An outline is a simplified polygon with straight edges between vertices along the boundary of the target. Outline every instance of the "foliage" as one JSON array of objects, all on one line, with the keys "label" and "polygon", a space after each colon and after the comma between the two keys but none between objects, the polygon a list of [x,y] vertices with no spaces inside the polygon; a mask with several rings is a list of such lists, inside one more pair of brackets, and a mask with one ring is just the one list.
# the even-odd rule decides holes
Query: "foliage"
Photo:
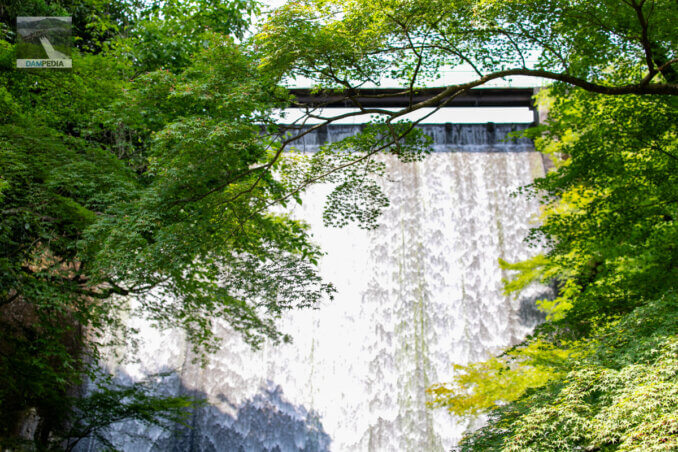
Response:
[{"label": "foliage", "polygon": [[[674,328],[672,312],[676,274],[676,104],[671,98],[646,95],[677,94],[675,30],[676,3],[668,0],[526,1],[465,0],[293,1],[273,14],[253,42],[243,40],[249,17],[259,6],[250,0],[192,0],[188,1],[14,0],[0,6],[0,357],[0,438],[11,438],[26,411],[35,408],[43,421],[35,439],[42,447],[66,437],[65,428],[88,429],[77,421],[78,404],[103,409],[93,426],[98,429],[120,417],[115,400],[139,400],[129,415],[151,420],[151,409],[173,416],[185,401],[138,398],[145,392],[117,393],[111,387],[75,403],[69,394],[96,361],[107,330],[120,326],[127,295],[140,299],[141,315],[161,325],[184,328],[198,352],[215,349],[211,323],[223,318],[252,345],[289,339],[274,323],[285,309],[314,306],[334,289],[319,278],[316,266],[322,251],[310,240],[306,225],[280,212],[289,200],[299,202],[306,186],[324,180],[335,184],[324,217],[328,225],[356,221],[371,229],[388,201],[370,178],[384,170],[376,155],[385,150],[408,162],[425,157],[427,141],[404,117],[414,110],[444,104],[467,90],[504,76],[531,75],[556,81],[550,127],[535,132],[541,149],[563,158],[558,169],[530,188],[545,201],[544,222],[531,238],[549,242],[552,251],[527,263],[503,265],[521,275],[506,287],[515,291],[536,280],[558,282],[559,297],[541,304],[551,317],[530,341],[485,364],[472,365],[457,381],[464,394],[438,386],[439,402],[459,413],[491,411],[493,423],[464,444],[479,448],[551,448],[632,446],[663,447],[674,441]],[[12,26],[16,15],[73,15],[73,71],[12,71],[15,48]],[[386,76],[403,81],[409,94],[447,67],[470,66],[478,78],[447,87],[438,97],[394,111],[361,106],[358,88]],[[356,104],[356,112],[329,117],[306,111],[319,125],[277,128],[272,110],[295,102],[279,84],[300,74]],[[283,153],[306,134],[336,120],[361,115],[372,117],[362,134],[328,145],[310,157]],[[661,314],[654,322],[642,320],[650,308]],[[641,393],[648,404],[635,405],[627,398]],[[602,412],[597,428],[587,427]],[[624,428],[607,421],[625,419]],[[546,440],[544,428],[556,429]]]},{"label": "foliage", "polygon": [[508,401],[512,401],[528,392],[532,388],[539,388],[555,378],[563,377],[563,370],[567,369],[567,361],[577,359],[578,355],[574,349],[558,348],[546,341],[535,341],[512,350],[499,357],[493,357],[486,361],[465,365],[454,365],[455,370],[459,373],[454,380],[454,385],[440,384],[432,386],[429,390],[433,397],[432,407],[445,407],[452,413],[458,415],[477,415],[499,407]]},{"label": "foliage", "polygon": [[58,434],[66,440],[63,448],[68,451],[73,450],[82,439],[89,438],[97,439],[98,443],[114,451],[115,447],[105,434],[115,423],[131,420],[168,429],[181,425],[186,425],[190,414],[189,408],[203,403],[186,396],[170,397],[153,394],[158,391],[155,386],[165,375],[151,375],[144,380],[131,383],[100,382],[96,391],[73,400],[68,429]]},{"label": "foliage", "polygon": [[[13,71],[15,44],[9,30],[0,42],[0,168],[0,213],[0,322],[2,439],[14,437],[27,410],[36,409],[41,421],[35,440],[42,445],[59,440],[59,432],[75,420],[61,416],[73,402],[68,396],[86,374],[92,375],[102,347],[129,337],[120,316],[139,315],[162,327],[181,327],[202,360],[220,344],[212,334],[214,322],[222,318],[252,346],[291,339],[274,324],[285,310],[316,306],[322,299],[331,299],[335,288],[321,280],[316,270],[321,251],[311,240],[305,224],[280,211],[290,199],[301,203],[300,193],[311,183],[330,180],[339,186],[327,206],[326,221],[341,224],[347,219],[372,228],[385,200],[369,177],[381,166],[372,156],[386,148],[407,160],[425,154],[424,139],[416,133],[404,138],[408,123],[367,127],[362,139],[349,138],[307,158],[281,157],[294,138],[276,126],[272,111],[290,102],[286,90],[279,86],[279,74],[262,69],[260,58],[250,45],[238,42],[258,4],[245,0],[206,0],[139,3],[125,0],[102,7],[99,1],[10,3],[2,12],[6,31],[17,15],[74,15],[73,71]],[[139,310],[129,313],[125,297],[135,297],[141,304]],[[111,410],[96,422],[119,416]]]},{"label": "foliage", "polygon": [[[0,312],[0,442],[12,444],[27,413],[36,411],[40,421],[34,440],[39,447],[57,444],[77,431],[95,433],[123,416],[149,420],[184,406],[186,401],[143,397],[143,387],[103,389],[82,400],[70,397],[85,375],[93,376],[102,345],[126,339],[128,332],[119,319],[127,313],[126,295],[142,301],[138,314],[162,326],[183,327],[200,357],[219,345],[212,334],[213,321],[222,317],[255,348],[265,340],[290,340],[274,323],[284,310],[313,306],[332,295],[334,288],[319,278],[316,267],[321,252],[310,240],[305,224],[267,208],[279,204],[288,187],[269,160],[280,145],[275,134],[264,135],[272,109],[288,99],[273,77],[258,69],[258,61],[234,38],[242,33],[255,4],[245,1],[162,2],[145,5],[123,1],[103,7],[95,0],[62,3],[24,2],[3,6],[3,31],[10,28],[16,15],[58,15],[74,13],[76,46],[72,71],[15,71],[13,33],[7,32],[0,41]],[[97,18],[90,27],[80,28],[78,17]],[[132,405],[115,404],[128,399]]]},{"label": "foliage", "polygon": [[132,63],[136,73],[162,68],[176,72],[191,65],[192,56],[209,46],[212,35],[231,36],[237,38],[242,38],[248,26],[251,15],[258,12],[258,3],[251,0],[174,0],[164,1],[154,0],[142,8],[138,7],[131,11],[131,23],[122,30],[115,24],[110,25],[114,31],[122,33],[127,38],[107,43],[112,49],[111,55],[124,58]]},{"label": "foliage", "polygon": [[[466,439],[461,448],[475,450],[675,449],[675,370],[675,316],[672,311],[678,269],[676,247],[676,164],[678,159],[675,96],[678,92],[675,15],[677,3],[663,0],[611,0],[589,1],[400,0],[366,1],[301,0],[289,2],[271,17],[256,40],[265,53],[262,66],[288,76],[301,76],[316,82],[316,90],[339,94],[358,108],[351,115],[378,116],[387,126],[424,107],[441,107],[461,93],[497,79],[520,75],[536,76],[556,82],[545,93],[551,96],[549,123],[530,132],[540,150],[556,159],[557,169],[523,190],[543,201],[543,225],[532,232],[527,243],[545,242],[552,251],[521,263],[499,263],[515,276],[505,282],[507,292],[516,292],[535,282],[554,283],[558,288],[557,298],[539,302],[549,317],[530,339],[485,362],[458,367],[454,382],[431,387],[432,403],[458,414],[490,413],[489,425]],[[407,87],[399,94],[410,95],[449,68],[467,68],[476,74],[468,81],[448,85],[438,96],[394,111],[362,107],[360,87],[392,79]],[[348,115],[321,118],[328,123]],[[653,308],[662,316],[648,317]]]},{"label": "foliage", "polygon": [[[557,298],[540,302],[549,317],[526,342],[485,363],[460,366],[454,384],[431,388],[435,403],[457,414],[490,413],[489,425],[465,439],[461,450],[673,450],[678,444],[677,418],[678,384],[676,290],[678,280],[677,173],[678,168],[677,111],[674,99],[638,97],[613,98],[573,91],[567,96],[554,97],[548,125],[533,131],[542,150],[560,158],[556,169],[523,190],[540,198],[544,207],[542,225],[532,231],[529,240],[549,243],[550,252],[518,264],[503,263],[504,268],[514,271],[515,277],[505,283],[508,292],[516,292],[533,282],[558,281],[559,292]],[[554,353],[563,359],[549,359]]]},{"label": "foliage", "polygon": [[551,450],[674,450],[678,444],[677,412],[678,383],[676,295],[673,291],[660,299],[649,302],[618,321],[609,323],[600,329],[594,338],[587,340],[588,356],[584,359],[568,363],[567,372],[543,386],[523,394],[511,403],[500,406],[491,412],[488,425],[465,439],[461,450],[501,450],[524,451]]},{"label": "foliage", "polygon": [[[289,75],[308,77],[322,87],[343,89],[348,99],[356,99],[355,89],[367,83],[379,84],[389,78],[401,81],[411,89],[440,78],[442,69],[462,67],[474,72],[476,79],[471,85],[478,86],[497,78],[519,75],[531,75],[567,83],[592,91],[611,94],[677,93],[674,64],[677,33],[672,19],[678,12],[676,4],[670,0],[640,1],[601,0],[584,2],[565,0],[515,1],[491,0],[392,0],[370,1],[301,0],[289,2],[272,16],[259,35],[258,42],[265,54],[263,64]],[[471,87],[464,83],[450,86],[438,100],[445,99]],[[409,108],[422,108],[426,102]],[[399,116],[405,112],[392,113]]]}]

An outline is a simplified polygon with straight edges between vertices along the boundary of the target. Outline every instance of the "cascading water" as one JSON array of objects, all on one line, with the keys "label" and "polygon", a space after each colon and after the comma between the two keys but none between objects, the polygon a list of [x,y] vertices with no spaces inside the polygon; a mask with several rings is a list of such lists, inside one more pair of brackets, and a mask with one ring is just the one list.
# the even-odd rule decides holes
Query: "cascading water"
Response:
[{"label": "cascading water", "polygon": [[[528,140],[499,141],[523,125],[445,125],[423,126],[434,137],[434,153],[419,163],[401,163],[394,157],[384,156],[388,177],[380,182],[391,203],[380,219],[380,228],[368,232],[351,225],[341,230],[322,226],[322,209],[329,187],[317,186],[310,190],[294,214],[310,223],[316,240],[327,253],[321,264],[321,273],[339,289],[335,300],[315,310],[295,311],[282,318],[281,329],[294,337],[294,344],[266,345],[258,352],[251,351],[224,323],[216,326],[224,344],[204,369],[195,363],[181,332],[159,332],[138,319],[128,323],[142,331],[136,364],[107,364],[125,379],[136,379],[161,371],[176,369],[162,384],[167,394],[189,393],[205,397],[210,404],[193,412],[190,429],[178,426],[172,433],[130,422],[116,425],[110,439],[125,451],[448,451],[472,424],[426,407],[428,385],[451,380],[454,364],[480,360],[523,338],[541,319],[533,304],[547,289],[537,286],[517,300],[503,295],[498,257],[514,262],[537,252],[526,248],[523,240],[534,221],[537,203],[509,195],[518,187],[543,174],[543,162]],[[334,141],[357,131],[359,126],[333,126],[307,136],[300,148],[311,153],[323,140]],[[92,441],[79,449],[96,451],[97,445]]]}]

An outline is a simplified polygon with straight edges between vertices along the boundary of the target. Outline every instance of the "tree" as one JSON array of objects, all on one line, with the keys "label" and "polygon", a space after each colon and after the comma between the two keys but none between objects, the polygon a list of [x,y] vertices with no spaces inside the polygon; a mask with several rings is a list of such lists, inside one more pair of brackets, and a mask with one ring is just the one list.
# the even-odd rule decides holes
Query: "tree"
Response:
[{"label": "tree", "polygon": [[[462,450],[669,450],[677,447],[677,386],[675,294],[677,278],[676,225],[676,164],[678,159],[676,131],[676,97],[678,90],[675,17],[677,4],[666,1],[631,0],[582,2],[566,1],[344,1],[291,1],[270,19],[259,38],[266,64],[286,75],[311,78],[321,90],[341,93],[357,107],[351,114],[321,117],[309,108],[306,116],[323,120],[319,127],[346,116],[379,116],[388,128],[398,124],[405,133],[413,126],[400,124],[408,113],[427,107],[440,107],[469,89],[506,76],[527,75],[554,81],[548,92],[552,102],[548,124],[528,132],[542,152],[553,154],[559,168],[523,190],[540,198],[546,209],[542,224],[528,239],[547,241],[552,251],[525,262],[500,264],[515,275],[506,282],[507,293],[516,292],[536,281],[557,284],[558,298],[540,302],[549,317],[530,339],[487,361],[459,367],[456,381],[431,387],[432,404],[462,415],[490,413],[489,425],[464,439]],[[405,82],[404,96],[438,76],[442,68],[467,65],[477,74],[475,80],[446,87],[439,96],[395,111],[362,107],[360,88],[370,83],[378,85],[385,74]],[[390,144],[395,147],[402,136],[390,129]]]},{"label": "tree", "polygon": [[604,94],[678,94],[675,76],[675,50],[676,28],[671,19],[677,11],[675,3],[670,1],[610,0],[583,2],[545,0],[536,2],[459,0],[453,1],[412,1],[404,0],[337,2],[323,0],[291,1],[272,16],[259,37],[259,43],[264,50],[266,63],[282,73],[309,77],[321,86],[344,90],[348,99],[356,99],[355,90],[369,81],[378,85],[384,74],[405,81],[410,90],[440,76],[439,69],[467,65],[476,73],[476,81],[451,86],[436,98],[395,112],[372,112],[397,119],[413,109],[434,105],[468,89],[495,79],[515,75],[536,76]]},{"label": "tree", "polygon": [[[545,0],[536,2],[479,0],[427,1],[396,0],[343,2],[323,0],[302,0],[289,2],[271,15],[254,40],[261,59],[261,67],[282,81],[301,76],[312,81],[318,93],[340,94],[357,108],[352,112],[324,116],[318,109],[290,103],[306,109],[301,125],[311,118],[319,123],[309,127],[290,126],[296,135],[282,142],[281,150],[311,131],[341,119],[362,116],[384,132],[378,136],[389,138],[376,146],[363,146],[360,153],[353,153],[355,163],[363,164],[378,152],[385,151],[416,156],[421,153],[400,148],[399,143],[427,114],[416,121],[409,120],[406,115],[425,108],[441,109],[457,96],[494,80],[514,76],[531,76],[550,80],[561,93],[576,87],[592,93],[611,95],[678,95],[676,41],[677,31],[672,19],[678,11],[675,1],[607,0],[587,2]],[[361,87],[371,84],[379,86],[385,79],[398,80],[405,88],[395,95],[410,95],[410,105],[397,111],[362,106]],[[440,79],[442,69],[469,67],[476,75],[471,81],[447,86],[440,94],[415,104],[412,95],[420,87]],[[376,213],[384,203],[366,204]],[[317,173],[304,178],[309,184],[317,181]],[[342,170],[351,163],[346,161],[335,167]],[[271,164],[281,157],[281,152],[274,155]],[[321,175],[334,172],[331,167]],[[383,199],[375,194],[373,200]]]},{"label": "tree", "polygon": [[[42,448],[71,431],[96,431],[124,416],[176,413],[186,405],[183,400],[138,399],[139,391],[112,397],[108,386],[80,402],[72,397],[84,375],[94,375],[105,333],[116,328],[122,341],[127,333],[119,318],[127,311],[126,295],[140,299],[142,315],[162,325],[185,328],[195,349],[205,353],[217,345],[210,326],[215,319],[224,318],[255,347],[265,339],[278,341],[290,339],[275,327],[275,319],[286,309],[312,306],[334,292],[332,286],[320,280],[315,267],[321,251],[310,240],[304,223],[260,208],[264,204],[281,204],[279,194],[287,189],[267,163],[274,141],[261,134],[281,93],[274,80],[258,69],[256,59],[233,39],[242,33],[254,4],[244,1],[163,2],[146,5],[123,1],[101,11],[97,2],[22,3],[2,7],[4,23],[0,51],[0,213],[0,322],[0,386],[1,438],[10,442],[31,412],[41,420],[34,438]],[[81,30],[76,19],[73,71],[15,71],[11,23],[16,15],[69,15],[73,10],[75,17],[92,19],[93,26]],[[91,426],[82,423],[77,406],[105,401]]]},{"label": "tree", "polygon": [[[551,251],[524,263],[502,265],[516,275],[506,283],[507,292],[515,292],[535,281],[557,281],[560,289],[555,300],[543,300],[540,307],[548,313],[548,320],[525,342],[489,362],[459,367],[460,373],[453,383],[432,387],[434,403],[458,414],[488,412],[491,420],[488,426],[464,439],[462,450],[671,450],[678,446],[678,429],[676,425],[678,390],[676,287],[678,280],[678,252],[676,248],[678,203],[676,181],[678,165],[677,114],[674,98],[602,97],[576,91],[553,101],[548,127],[531,132],[539,136],[536,143],[541,151],[568,156],[559,160],[559,168],[525,189],[534,196],[540,196],[546,209],[542,225],[532,231],[531,240],[547,240]],[[498,392],[491,384],[499,379],[504,383]]]},{"label": "tree", "polygon": [[[348,218],[370,228],[387,201],[370,178],[384,168],[371,157],[385,150],[407,161],[425,157],[428,143],[403,116],[426,106],[441,106],[464,91],[505,75],[533,75],[556,81],[556,95],[568,93],[573,85],[589,92],[623,97],[620,106],[632,95],[677,95],[675,72],[675,1],[427,1],[338,2],[321,0],[291,2],[272,16],[255,41],[237,42],[255,5],[248,1],[205,0],[154,2],[118,1],[103,7],[95,0],[11,2],[1,8],[0,73],[0,213],[0,322],[2,437],[9,437],[28,409],[35,407],[44,421],[36,438],[44,444],[61,428],[59,414],[74,403],[68,394],[96,359],[104,330],[118,324],[128,295],[140,299],[142,314],[162,325],[184,327],[196,348],[208,351],[215,345],[210,322],[223,317],[255,347],[264,339],[287,340],[274,321],[285,309],[313,305],[334,291],[318,277],[315,267],[321,252],[311,241],[304,224],[270,210],[298,197],[309,184],[327,180],[337,183],[324,216],[329,224],[343,224]],[[280,86],[287,76],[307,75],[323,88],[338,89],[359,108],[353,115],[378,115],[360,135],[334,144],[305,160],[286,152],[298,138],[341,117],[321,118],[321,125],[279,130],[271,111],[294,102]],[[73,12],[76,47],[73,72],[36,72],[9,70],[13,65],[12,19],[17,15],[58,15]],[[572,329],[573,341],[593,337],[600,327],[591,324],[590,313],[612,319],[648,305],[629,292],[629,306],[621,310],[616,303],[582,302],[582,315],[578,323],[568,306],[587,275],[595,282],[600,268],[611,268],[592,253],[581,261],[574,278],[561,274],[555,255],[532,273],[556,278],[575,294],[553,306],[555,315],[564,315],[544,342]],[[385,73],[406,80],[408,94],[445,67],[465,63],[477,71],[477,80],[448,87],[440,96],[395,112],[361,107],[358,88]],[[667,144],[675,135],[657,133],[657,147],[672,156]],[[570,236],[555,227],[543,233],[569,244]],[[568,202],[584,203],[594,194],[573,192]],[[666,99],[650,106],[661,112],[673,105]],[[540,381],[557,381],[547,370]],[[537,383],[522,386],[526,395]],[[643,96],[634,108],[646,108]],[[665,257],[673,248],[659,248]],[[667,166],[656,170],[662,178]]]}]

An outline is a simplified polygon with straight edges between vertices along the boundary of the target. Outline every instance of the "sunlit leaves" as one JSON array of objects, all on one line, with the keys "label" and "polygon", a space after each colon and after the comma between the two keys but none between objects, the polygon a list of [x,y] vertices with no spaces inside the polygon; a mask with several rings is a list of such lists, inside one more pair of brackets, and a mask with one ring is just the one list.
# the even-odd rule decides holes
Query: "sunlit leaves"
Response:
[{"label": "sunlit leaves", "polygon": [[550,123],[540,128],[537,145],[561,160],[556,170],[537,180],[527,191],[540,198],[544,206],[541,226],[532,231],[530,241],[542,241],[550,246],[550,252],[520,263],[499,262],[510,273],[505,286],[507,293],[518,292],[533,282],[550,282],[558,286],[555,298],[538,301],[539,307],[549,314],[546,320],[526,342],[489,361],[463,366],[451,384],[432,387],[435,404],[462,415],[489,412],[489,424],[463,440],[462,450],[500,450],[523,451],[594,449],[635,450],[673,450],[678,440],[678,431],[675,426],[678,386],[676,354],[677,323],[675,288],[678,281],[677,208],[676,108],[673,99],[630,97],[622,98],[598,97],[572,90],[567,97],[558,94],[551,105]]},{"label": "sunlit leaves", "polygon": [[[441,76],[440,69],[461,68],[477,76],[505,69],[540,69],[607,84],[621,83],[630,80],[638,82],[650,71],[675,58],[675,28],[670,25],[678,10],[670,0],[646,2],[543,0],[536,1],[436,0],[329,1],[325,0],[291,1],[275,12],[262,29],[257,41],[266,55],[263,64],[288,76],[302,75],[325,87],[356,87],[368,83],[380,83],[387,79],[400,80],[403,85],[421,86]],[[670,69],[663,74],[665,80],[670,77]]]},{"label": "sunlit leaves", "polygon": [[[143,2],[97,2],[71,2],[74,9],[76,43],[83,53],[74,52],[73,71],[14,71],[12,36],[4,32],[13,18],[3,23],[1,40],[0,137],[0,287],[1,417],[0,438],[13,434],[27,407],[37,407],[40,418],[49,420],[39,441],[58,441],[72,401],[67,395],[96,366],[100,344],[132,341],[120,320],[129,314],[122,296],[136,297],[140,315],[159,325],[183,328],[200,356],[218,346],[212,331],[218,318],[227,323],[252,345],[289,339],[275,324],[284,311],[299,307],[311,307],[332,296],[333,287],[320,279],[316,269],[321,252],[311,242],[305,224],[270,211],[291,189],[272,173],[274,137],[261,134],[272,124],[271,109],[281,105],[288,96],[271,75],[260,71],[252,51],[237,43],[256,4],[246,1]],[[86,435],[115,421],[117,416],[153,421],[152,414],[175,413],[186,405],[180,400],[145,398],[142,386],[98,394],[82,401],[84,424],[72,424]],[[39,15],[67,11],[66,6],[30,2],[3,9],[0,14]],[[83,16],[92,18],[86,31],[78,27]]]}]

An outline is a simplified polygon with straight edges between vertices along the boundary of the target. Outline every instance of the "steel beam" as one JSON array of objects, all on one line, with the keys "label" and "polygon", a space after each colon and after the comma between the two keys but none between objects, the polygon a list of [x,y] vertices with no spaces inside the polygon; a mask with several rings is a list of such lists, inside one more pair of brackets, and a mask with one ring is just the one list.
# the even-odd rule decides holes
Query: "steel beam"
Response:
[{"label": "steel beam", "polygon": [[[447,107],[523,107],[534,108],[532,97],[534,93],[534,88],[476,88],[470,90],[466,93],[458,96],[445,105]],[[361,89],[352,94],[363,107],[402,108],[428,99],[442,92],[445,88],[426,88],[416,90],[412,98],[407,94],[401,94],[405,89],[375,89]],[[327,92],[311,93],[311,89],[301,88],[292,88],[291,92],[295,97],[295,103],[302,107],[347,108],[355,108],[356,104],[352,100],[347,98],[347,94]]]}]

